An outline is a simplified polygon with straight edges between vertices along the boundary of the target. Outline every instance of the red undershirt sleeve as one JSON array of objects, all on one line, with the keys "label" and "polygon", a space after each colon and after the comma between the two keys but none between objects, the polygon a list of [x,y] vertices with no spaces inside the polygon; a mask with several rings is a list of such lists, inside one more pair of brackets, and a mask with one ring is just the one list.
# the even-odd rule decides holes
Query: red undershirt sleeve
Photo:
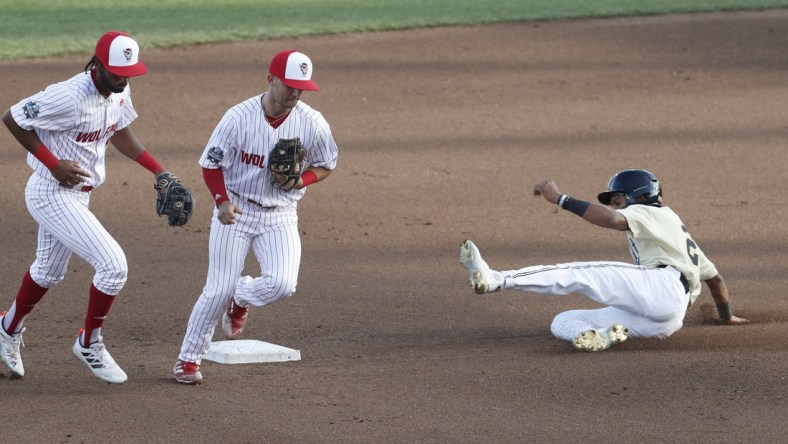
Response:
[{"label": "red undershirt sleeve", "polygon": [[213,169],[203,168],[202,170],[205,183],[212,195],[216,206],[218,206],[223,202],[229,200],[224,179],[223,171],[220,169]]}]

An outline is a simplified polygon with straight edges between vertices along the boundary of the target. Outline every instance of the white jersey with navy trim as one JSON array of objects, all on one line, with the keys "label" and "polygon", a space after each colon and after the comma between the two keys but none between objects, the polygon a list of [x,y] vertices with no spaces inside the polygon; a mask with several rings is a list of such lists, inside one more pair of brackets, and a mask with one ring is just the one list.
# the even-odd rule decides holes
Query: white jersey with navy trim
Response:
[{"label": "white jersey with navy trim", "polygon": [[[25,130],[34,130],[43,143],[58,159],[75,161],[92,175],[83,185],[97,187],[106,180],[105,158],[107,142],[115,132],[124,128],[137,118],[130,96],[130,85],[121,93],[111,94],[106,98],[99,93],[89,72],[83,72],[65,81],[51,85],[43,91],[22,100],[11,107],[11,114],[18,125]],[[31,154],[27,154],[27,163],[39,175],[50,180],[56,181],[49,170]]]},{"label": "white jersey with navy trim", "polygon": [[716,268],[694,241],[679,216],[668,207],[662,207],[643,205],[631,205],[625,208],[616,210],[627,219],[629,228],[627,232],[631,256],[635,264],[648,266],[669,265],[681,272],[687,280],[693,302],[701,292],[700,281],[710,279],[717,275]]},{"label": "white jersey with navy trim", "polygon": [[305,162],[313,166],[325,168],[331,170],[335,168],[338,155],[338,148],[333,138],[328,124],[321,113],[301,101],[292,109],[286,119],[278,128],[274,128],[266,122],[262,102],[262,94],[244,101],[228,110],[215,129],[198,163],[204,168],[213,169],[222,168],[225,184],[231,195],[240,196],[266,207],[295,207],[298,200],[305,194],[305,189],[288,191],[284,191],[273,185],[275,181],[267,167],[269,153],[280,138],[287,139],[298,137],[306,150]]}]

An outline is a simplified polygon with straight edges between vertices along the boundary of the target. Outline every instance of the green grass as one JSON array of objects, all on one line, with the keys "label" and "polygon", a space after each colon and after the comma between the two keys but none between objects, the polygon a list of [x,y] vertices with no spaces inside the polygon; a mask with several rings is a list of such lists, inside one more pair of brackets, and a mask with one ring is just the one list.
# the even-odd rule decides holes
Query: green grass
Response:
[{"label": "green grass", "polygon": [[124,30],[133,35],[143,47],[159,47],[254,39],[259,40],[295,36],[455,25],[543,19],[568,19],[573,18],[777,8],[788,6],[788,0],[523,0],[124,0],[0,0],[0,61],[70,54],[90,54],[97,38],[108,29]]}]

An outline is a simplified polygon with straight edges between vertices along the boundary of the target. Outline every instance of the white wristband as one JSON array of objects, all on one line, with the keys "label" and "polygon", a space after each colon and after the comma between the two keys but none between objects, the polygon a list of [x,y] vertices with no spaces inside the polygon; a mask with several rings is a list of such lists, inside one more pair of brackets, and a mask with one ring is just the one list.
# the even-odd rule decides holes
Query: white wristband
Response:
[{"label": "white wristband", "polygon": [[563,194],[558,198],[557,204],[558,206],[563,208],[563,205],[568,196],[569,195]]}]

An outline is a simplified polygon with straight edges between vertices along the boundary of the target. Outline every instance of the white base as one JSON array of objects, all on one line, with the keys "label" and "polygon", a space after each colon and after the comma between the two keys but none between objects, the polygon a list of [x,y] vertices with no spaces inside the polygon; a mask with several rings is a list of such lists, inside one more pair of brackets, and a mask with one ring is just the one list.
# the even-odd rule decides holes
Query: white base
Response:
[{"label": "white base", "polygon": [[223,341],[212,342],[204,359],[215,362],[225,364],[236,364],[270,362],[298,361],[301,359],[300,355],[300,351],[269,343],[256,340],[227,340]]}]

